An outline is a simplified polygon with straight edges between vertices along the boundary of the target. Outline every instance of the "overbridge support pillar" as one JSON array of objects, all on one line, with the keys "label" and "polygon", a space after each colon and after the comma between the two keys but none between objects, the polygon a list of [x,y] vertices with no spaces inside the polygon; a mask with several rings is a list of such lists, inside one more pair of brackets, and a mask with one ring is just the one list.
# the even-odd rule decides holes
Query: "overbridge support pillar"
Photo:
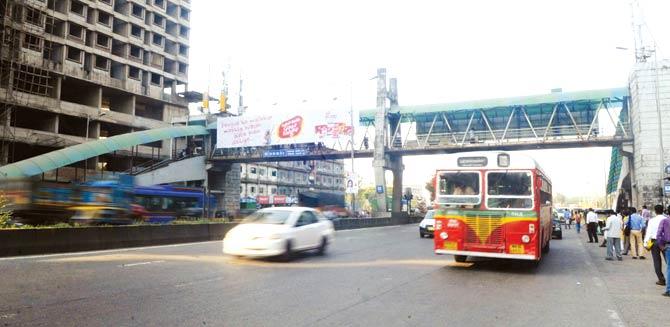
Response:
[{"label": "overbridge support pillar", "polygon": [[392,212],[395,213],[402,211],[403,185],[403,173],[404,167],[402,159],[402,156],[392,156],[389,161],[390,167],[389,167],[393,174],[393,183],[392,206]]},{"label": "overbridge support pillar", "polygon": [[377,71],[377,111],[375,115],[375,132],[374,149],[373,164],[376,188],[375,196],[378,212],[387,213],[386,194],[386,182],[385,178],[386,156],[385,152],[387,140],[387,133],[386,82],[386,68],[379,68]]},{"label": "overbridge support pillar", "polygon": [[224,210],[228,216],[236,216],[239,214],[240,206],[240,163],[221,163],[213,166],[209,164],[207,166],[206,192],[216,197],[217,203],[216,207],[209,208],[210,216],[213,216],[214,210]]}]

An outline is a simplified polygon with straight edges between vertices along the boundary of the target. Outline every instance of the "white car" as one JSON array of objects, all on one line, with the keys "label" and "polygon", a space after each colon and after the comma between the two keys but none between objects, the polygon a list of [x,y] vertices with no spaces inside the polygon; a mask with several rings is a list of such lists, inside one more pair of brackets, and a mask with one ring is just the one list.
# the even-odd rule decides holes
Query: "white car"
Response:
[{"label": "white car", "polygon": [[312,208],[300,207],[273,207],[259,210],[247,217],[242,222],[227,233],[223,241],[223,253],[231,255],[249,257],[259,257],[282,256],[287,260],[296,252],[316,249],[320,255],[325,253],[327,246],[334,240],[334,227],[332,222],[328,220],[320,213]]},{"label": "white car", "polygon": [[433,237],[434,233],[434,224],[435,222],[434,217],[435,211],[433,210],[428,210],[419,225],[419,229],[420,237],[423,238],[424,236]]}]

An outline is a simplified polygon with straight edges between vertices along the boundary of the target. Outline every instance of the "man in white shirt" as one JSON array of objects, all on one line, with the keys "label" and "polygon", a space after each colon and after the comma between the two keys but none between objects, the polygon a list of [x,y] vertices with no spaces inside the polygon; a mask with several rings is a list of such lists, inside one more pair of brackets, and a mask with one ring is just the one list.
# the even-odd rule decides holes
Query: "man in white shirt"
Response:
[{"label": "man in white shirt", "polygon": [[598,243],[597,228],[597,223],[598,219],[597,215],[593,210],[592,208],[589,208],[586,216],[587,230],[588,235],[589,239],[589,243],[594,243],[592,242]]},{"label": "man in white shirt", "polygon": [[[662,253],[656,241],[656,238],[659,226],[662,220],[667,218],[663,214],[663,207],[660,205],[656,205],[654,209],[656,216],[650,219],[648,223],[644,241],[645,244],[651,240],[653,244],[651,248],[652,260],[654,265],[654,269],[656,274],[658,278],[657,285],[665,285],[666,281],[662,269],[662,260],[661,262]],[[667,263],[667,258],[663,257],[666,259],[666,265]]]},{"label": "man in white shirt", "polygon": [[608,217],[606,221],[606,226],[602,229],[605,231],[605,235],[607,242],[607,255],[606,260],[613,260],[612,249],[614,247],[617,260],[622,261],[621,250],[621,239],[623,226],[622,217],[617,214],[613,214]]}]

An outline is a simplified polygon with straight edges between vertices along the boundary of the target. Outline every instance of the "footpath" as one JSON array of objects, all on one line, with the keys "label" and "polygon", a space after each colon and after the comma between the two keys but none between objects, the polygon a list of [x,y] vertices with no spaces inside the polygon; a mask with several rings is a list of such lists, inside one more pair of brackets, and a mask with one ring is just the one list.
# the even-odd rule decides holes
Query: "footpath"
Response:
[{"label": "footpath", "polygon": [[[670,298],[660,295],[665,291],[665,287],[654,284],[657,280],[654,270],[650,252],[646,254],[646,260],[632,259],[632,252],[623,257],[623,261],[606,261],[606,247],[599,247],[603,239],[599,234],[599,243],[588,243],[588,235],[584,228],[578,235],[573,225],[572,229],[563,230],[564,234],[573,233],[581,243],[591,260],[585,264],[593,266],[600,276],[592,276],[601,280],[607,293],[602,296],[607,297],[617,306],[619,317],[627,326],[659,326],[668,325],[668,318],[670,318]],[[585,306],[599,307],[600,303],[584,303]],[[664,275],[666,268],[665,263],[663,263]]]}]

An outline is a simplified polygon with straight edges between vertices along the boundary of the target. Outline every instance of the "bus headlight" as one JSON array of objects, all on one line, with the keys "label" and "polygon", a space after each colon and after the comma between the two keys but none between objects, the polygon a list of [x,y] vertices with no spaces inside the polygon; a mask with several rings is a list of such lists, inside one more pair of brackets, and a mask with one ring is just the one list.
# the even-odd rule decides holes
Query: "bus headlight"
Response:
[{"label": "bus headlight", "polygon": [[530,237],[528,235],[524,235],[521,237],[521,241],[524,243],[529,243],[530,241]]},{"label": "bus headlight", "polygon": [[446,232],[442,232],[441,234],[440,232],[440,237],[444,240],[446,240],[448,238],[448,234]]}]

